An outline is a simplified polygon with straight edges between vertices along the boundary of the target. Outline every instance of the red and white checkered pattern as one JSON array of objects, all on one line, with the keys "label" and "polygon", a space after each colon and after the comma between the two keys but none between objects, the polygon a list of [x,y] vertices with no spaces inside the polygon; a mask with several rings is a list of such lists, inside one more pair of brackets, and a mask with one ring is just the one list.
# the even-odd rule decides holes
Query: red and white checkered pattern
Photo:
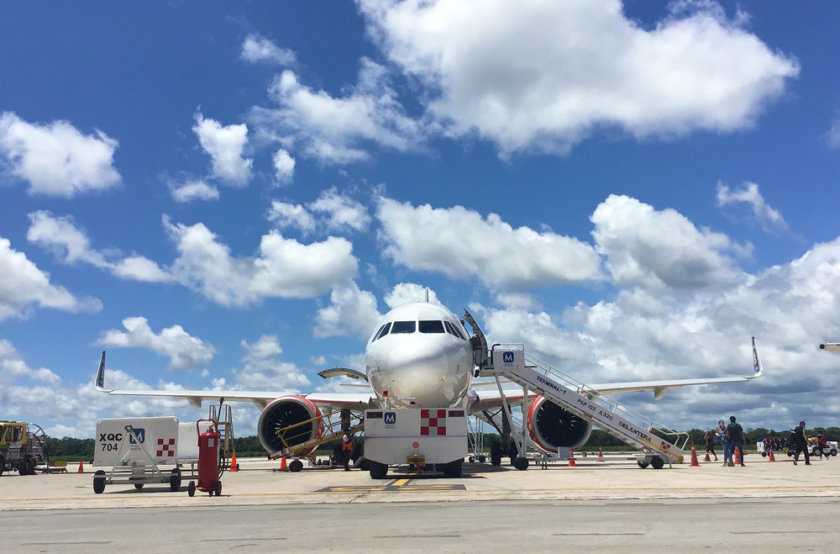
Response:
[{"label": "red and white checkered pattern", "polygon": [[168,439],[164,439],[160,438],[157,441],[157,445],[159,449],[155,452],[157,457],[174,457],[175,451],[175,438]]},{"label": "red and white checkered pattern", "polygon": [[427,409],[421,409],[421,419],[420,436],[446,436],[446,410],[444,409],[431,410]]}]

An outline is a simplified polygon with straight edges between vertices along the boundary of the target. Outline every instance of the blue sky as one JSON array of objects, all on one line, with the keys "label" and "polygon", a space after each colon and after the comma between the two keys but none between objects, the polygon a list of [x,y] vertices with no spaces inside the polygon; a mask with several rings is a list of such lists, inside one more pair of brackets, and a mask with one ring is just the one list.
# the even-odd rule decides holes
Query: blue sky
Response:
[{"label": "blue sky", "polygon": [[[90,436],[99,417],[175,414],[186,420],[205,416],[181,402],[107,398],[90,385],[100,350],[108,350],[109,387],[228,388],[286,391],[342,390],[314,373],[336,365],[363,369],[364,344],[375,318],[401,302],[419,300],[425,288],[457,314],[468,306],[494,342],[523,342],[527,351],[588,383],[746,374],[751,370],[750,336],[757,336],[767,375],[756,383],[671,391],[660,402],[642,394],[624,397],[630,405],[672,427],[706,427],[733,413],[748,427],[837,426],[840,357],[817,350],[818,343],[840,339],[840,229],[836,223],[840,135],[839,7],[833,2],[505,2],[403,2],[327,2],[25,3],[0,3],[0,418],[36,421],[52,435]],[[258,411],[245,405],[236,410],[238,434],[252,434]]]}]

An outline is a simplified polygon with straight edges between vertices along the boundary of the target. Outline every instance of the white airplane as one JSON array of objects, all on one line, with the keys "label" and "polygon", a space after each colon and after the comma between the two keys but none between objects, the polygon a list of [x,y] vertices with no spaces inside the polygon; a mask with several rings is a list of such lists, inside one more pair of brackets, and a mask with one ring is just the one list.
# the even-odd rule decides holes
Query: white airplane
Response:
[{"label": "white airplane", "polygon": [[824,350],[836,352],[840,352],[840,343],[824,343],[819,345],[819,348]]},{"label": "white airplane", "polygon": [[[187,399],[197,409],[204,400],[253,402],[262,411],[258,423],[258,437],[267,451],[276,456],[284,447],[277,435],[277,429],[308,421],[291,444],[301,444],[318,439],[324,428],[313,422],[323,414],[338,410],[362,411],[372,408],[464,408],[469,412],[493,423],[490,411],[500,411],[502,404],[501,391],[477,391],[471,385],[482,342],[477,336],[471,337],[458,317],[441,305],[422,302],[408,304],[392,309],[379,320],[367,343],[366,352],[366,373],[340,368],[320,372],[323,377],[345,375],[367,382],[369,386],[364,393],[324,393],[290,394],[269,391],[213,390],[110,390],[104,386],[105,356],[103,351],[95,382],[96,389],[112,395],[161,396]],[[592,423],[535,394],[530,394],[531,407],[526,417],[531,441],[538,448],[556,453],[560,449],[576,448],[585,443],[591,433]],[[669,388],[697,385],[745,382],[763,374],[756,354],[755,372],[749,376],[596,384],[587,386],[587,394],[611,394],[651,390],[658,400]],[[521,389],[503,394],[510,405],[521,405],[525,399]]]}]

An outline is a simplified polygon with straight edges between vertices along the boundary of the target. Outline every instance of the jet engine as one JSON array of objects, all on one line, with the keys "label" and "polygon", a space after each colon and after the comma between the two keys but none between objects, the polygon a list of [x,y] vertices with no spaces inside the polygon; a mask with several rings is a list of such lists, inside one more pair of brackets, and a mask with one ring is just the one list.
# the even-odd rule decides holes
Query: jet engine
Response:
[{"label": "jet engine", "polygon": [[[323,424],[322,415],[316,405],[302,396],[283,396],[272,401],[262,410],[258,423],[258,438],[263,446],[272,456],[287,449],[321,437],[323,430]],[[315,446],[296,453],[307,455]]]},{"label": "jet engine", "polygon": [[591,433],[592,425],[591,421],[578,416],[543,397],[539,397],[530,407],[527,418],[527,426],[532,440],[541,448],[546,451],[555,452],[559,449],[578,448],[587,441]]}]

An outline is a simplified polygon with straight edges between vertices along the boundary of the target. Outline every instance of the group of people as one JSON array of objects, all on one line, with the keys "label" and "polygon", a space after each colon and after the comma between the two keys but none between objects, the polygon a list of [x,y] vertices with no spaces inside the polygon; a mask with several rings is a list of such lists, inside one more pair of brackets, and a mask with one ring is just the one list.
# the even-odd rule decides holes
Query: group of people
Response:
[{"label": "group of people", "polygon": [[[713,456],[715,461],[719,460],[713,448],[716,442],[722,445],[724,459],[722,465],[731,467],[735,465],[733,460],[736,448],[740,450],[740,457],[739,464],[744,468],[744,446],[746,442],[746,436],[741,425],[737,423],[735,416],[731,416],[729,425],[725,425],[723,420],[719,420],[717,429],[705,433],[706,453]],[[807,434],[805,432],[805,422],[801,421],[798,426],[794,428],[789,438],[789,448],[793,448],[793,464],[797,465],[800,453],[804,453],[805,465],[811,465]]]}]

